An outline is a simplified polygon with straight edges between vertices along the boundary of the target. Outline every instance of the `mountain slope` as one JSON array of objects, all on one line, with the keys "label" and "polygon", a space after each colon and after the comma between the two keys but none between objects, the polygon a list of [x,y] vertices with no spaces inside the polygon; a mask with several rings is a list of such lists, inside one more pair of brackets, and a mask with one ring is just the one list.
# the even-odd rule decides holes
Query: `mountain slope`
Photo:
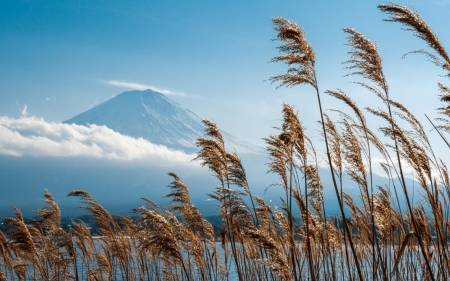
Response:
[{"label": "mountain slope", "polygon": [[[113,130],[122,134],[137,138],[141,137],[148,140],[153,143],[163,145],[173,149],[182,150],[186,152],[193,152],[197,151],[195,144],[198,137],[203,136],[203,125],[199,116],[170,99],[166,95],[150,90],[143,91],[133,91],[125,92],[99,105],[64,122],[69,124],[74,123],[80,125],[96,124],[97,125],[104,125]],[[237,152],[244,153],[260,153],[263,149],[240,140],[222,131],[227,146],[227,150],[236,149]]]}]

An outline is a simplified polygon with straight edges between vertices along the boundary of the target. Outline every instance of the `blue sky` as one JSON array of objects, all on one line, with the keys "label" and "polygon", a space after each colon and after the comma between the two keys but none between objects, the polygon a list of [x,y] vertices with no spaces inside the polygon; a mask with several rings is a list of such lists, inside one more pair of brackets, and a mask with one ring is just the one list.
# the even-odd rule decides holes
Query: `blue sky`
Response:
[{"label": "blue sky", "polygon": [[[282,63],[267,63],[277,52],[278,43],[270,40],[276,36],[271,23],[272,17],[284,17],[295,21],[304,28],[307,38],[316,50],[318,80],[321,90],[341,88],[362,106],[383,106],[372,95],[351,84],[357,77],[342,77],[347,73],[340,64],[349,58],[346,54],[345,36],[341,29],[345,27],[354,28],[377,42],[393,98],[402,102],[422,119],[424,112],[435,118],[438,105],[436,82],[440,81],[449,84],[447,78],[439,77],[442,72],[423,57],[417,55],[401,58],[406,51],[425,47],[424,43],[401,29],[401,25],[381,21],[387,16],[375,8],[381,1],[352,0],[330,1],[137,1],[19,1],[1,0],[0,5],[0,116],[19,117],[26,104],[27,114],[58,122],[68,119],[128,89],[132,83],[164,90],[175,100],[204,118],[214,119],[222,129],[244,140],[263,146],[261,138],[267,136],[280,122],[282,101],[293,104],[309,129],[315,130],[315,121],[319,119],[316,98],[310,87],[302,86],[291,89],[279,89],[264,80],[287,69]],[[450,49],[450,35],[448,31],[450,8],[450,1],[397,1],[398,5],[411,3],[433,29],[446,47]],[[324,107],[339,108],[340,103],[324,96]]]}]

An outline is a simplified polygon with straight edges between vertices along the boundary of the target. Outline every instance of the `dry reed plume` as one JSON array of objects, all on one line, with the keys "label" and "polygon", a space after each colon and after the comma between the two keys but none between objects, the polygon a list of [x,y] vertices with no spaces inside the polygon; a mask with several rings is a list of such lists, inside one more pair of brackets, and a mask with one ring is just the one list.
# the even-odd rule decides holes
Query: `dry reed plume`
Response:
[{"label": "dry reed plume", "polygon": [[[212,224],[205,219],[191,201],[189,189],[176,173],[168,173],[173,179],[166,197],[172,199],[170,204],[163,209],[150,199],[143,198],[144,206],[133,210],[138,218],[113,216],[86,191],[76,190],[68,194],[80,198],[84,209],[91,213],[99,226],[100,236],[95,238],[84,221],[75,222],[69,233],[60,228],[61,212],[53,197],[47,190],[44,194],[46,207],[37,211],[37,218],[27,225],[19,209],[14,208],[15,217],[3,219],[10,229],[4,233],[0,231],[0,280],[250,280],[448,280],[450,276],[449,244],[450,210],[450,181],[448,169],[444,161],[436,156],[424,126],[404,105],[392,99],[376,44],[357,31],[345,28],[350,59],[344,63],[349,72],[363,79],[357,83],[380,99],[383,108],[365,108],[368,113],[378,118],[382,125],[378,130],[381,136],[369,127],[365,113],[343,90],[326,90],[328,95],[344,103],[349,110],[332,110],[328,113],[323,112],[315,66],[316,59],[313,47],[309,44],[301,27],[294,22],[276,17],[273,21],[281,54],[273,58],[272,62],[284,62],[289,66],[286,72],[269,78],[273,82],[280,82],[279,86],[309,85],[316,89],[323,142],[312,143],[298,114],[291,105],[284,104],[282,109],[283,119],[278,132],[265,138],[269,159],[268,170],[279,177],[279,182],[271,184],[282,187],[281,206],[275,206],[252,194],[244,167],[237,153],[228,151],[220,131],[214,121],[204,120],[205,136],[198,138],[199,153],[195,159],[211,171],[220,184],[207,195],[216,201],[223,224],[216,235]],[[450,60],[445,49],[433,31],[414,9],[389,3],[378,8],[392,16],[386,20],[401,23],[416,36],[425,41],[434,53],[422,49],[410,52],[424,54],[450,76]],[[316,148],[325,151],[329,174],[340,210],[338,215],[326,214],[323,182],[320,175]],[[447,104],[438,109],[440,125],[432,125],[446,142],[441,131],[450,132],[450,88],[439,82],[440,100]],[[377,186],[373,180],[373,153],[383,158],[382,166],[390,186]],[[423,198],[413,202],[404,172],[406,164],[412,168]],[[359,200],[344,192],[344,181],[350,181],[359,189]]]}]

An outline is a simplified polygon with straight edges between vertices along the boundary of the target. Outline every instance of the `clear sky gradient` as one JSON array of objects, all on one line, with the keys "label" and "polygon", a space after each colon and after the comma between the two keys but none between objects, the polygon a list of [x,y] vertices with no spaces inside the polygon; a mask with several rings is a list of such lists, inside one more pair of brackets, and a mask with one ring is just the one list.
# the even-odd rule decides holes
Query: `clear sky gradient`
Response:
[{"label": "clear sky gradient", "polygon": [[[358,77],[343,77],[347,72],[340,63],[348,59],[345,34],[340,30],[345,27],[354,28],[377,42],[393,98],[402,102],[422,119],[424,113],[437,117],[435,109],[439,106],[436,82],[449,83],[448,79],[437,75],[445,74],[419,54],[402,59],[405,52],[427,46],[409,32],[402,31],[400,24],[381,21],[387,16],[376,8],[382,1],[353,0],[327,1],[260,1],[111,1],[82,0],[74,1],[33,1],[1,0],[0,8],[0,116],[19,117],[25,106],[29,115],[42,117],[47,121],[64,121],[126,90],[148,86],[162,91],[203,118],[214,119],[222,129],[242,139],[263,146],[261,139],[273,131],[272,127],[280,125],[282,101],[293,104],[308,128],[312,131],[316,128],[314,122],[319,119],[316,98],[310,87],[300,86],[290,89],[280,89],[264,80],[287,69],[283,63],[267,63],[276,53],[279,42],[271,41],[276,35],[271,22],[272,17],[283,17],[293,20],[305,29],[307,38],[316,51],[318,81],[321,90],[341,88],[362,106],[383,106],[373,95],[350,83]],[[434,30],[444,45],[450,51],[450,1],[397,1],[403,5],[412,4]],[[342,108],[339,102],[324,96],[324,108]]]}]

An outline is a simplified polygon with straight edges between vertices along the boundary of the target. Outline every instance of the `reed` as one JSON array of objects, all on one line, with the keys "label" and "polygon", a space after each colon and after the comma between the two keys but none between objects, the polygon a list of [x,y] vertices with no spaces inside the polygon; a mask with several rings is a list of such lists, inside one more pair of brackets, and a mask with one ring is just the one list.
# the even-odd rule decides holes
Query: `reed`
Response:
[{"label": "reed", "polygon": [[[207,195],[216,200],[223,223],[217,237],[213,227],[192,203],[188,187],[176,173],[169,173],[173,180],[168,186],[167,198],[171,199],[169,206],[161,207],[150,199],[142,198],[144,206],[132,210],[138,218],[113,216],[86,191],[74,190],[68,194],[79,198],[83,208],[92,214],[100,228],[100,237],[94,237],[84,221],[74,222],[70,233],[60,229],[61,212],[56,201],[48,191],[43,192],[45,207],[37,211],[37,219],[27,224],[18,208],[14,208],[15,216],[3,220],[11,228],[4,233],[0,231],[0,280],[205,280],[448,280],[450,276],[449,244],[450,210],[450,180],[447,165],[434,151],[424,125],[401,103],[393,100],[376,43],[357,31],[345,28],[350,57],[344,64],[349,76],[362,78],[357,84],[377,96],[385,107],[361,109],[343,90],[325,90],[327,96],[344,103],[349,110],[324,112],[317,78],[315,53],[302,28],[292,21],[277,17],[273,21],[281,54],[273,58],[272,62],[283,62],[289,66],[287,71],[269,79],[280,83],[277,87],[312,86],[317,94],[319,122],[323,141],[312,141],[293,106],[284,104],[281,110],[283,118],[277,133],[265,138],[269,160],[268,171],[278,176],[279,181],[271,184],[282,188],[281,205],[276,206],[253,194],[243,165],[236,152],[228,151],[218,126],[212,121],[204,120],[205,134],[197,139],[198,153],[194,160],[211,170],[219,185]],[[425,41],[431,50],[419,50],[408,52],[422,54],[450,76],[450,60],[438,37],[414,9],[394,4],[378,6],[391,17],[386,20],[401,23],[416,36]],[[324,202],[324,185],[319,173],[318,160],[321,156],[326,159],[340,211],[338,215],[327,214]],[[450,131],[450,88],[439,82],[440,99],[445,104],[437,110],[441,118],[430,122],[448,146],[444,133]],[[373,180],[372,158],[375,153],[384,159],[382,165],[390,186],[377,186]],[[412,202],[404,172],[406,164],[412,168],[423,198]],[[359,190],[360,203],[343,190],[344,176],[350,179]],[[366,113],[379,118],[380,128],[369,128]],[[325,154],[317,155],[316,148]]]}]

